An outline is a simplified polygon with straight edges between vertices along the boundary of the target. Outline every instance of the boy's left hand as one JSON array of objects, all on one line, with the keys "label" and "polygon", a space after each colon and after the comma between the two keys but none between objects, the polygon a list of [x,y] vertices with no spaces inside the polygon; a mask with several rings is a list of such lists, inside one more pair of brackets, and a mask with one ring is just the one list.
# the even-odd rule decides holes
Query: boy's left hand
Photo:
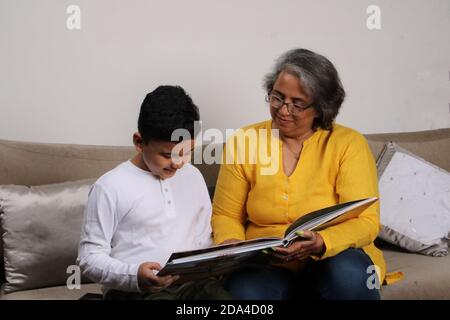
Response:
[{"label": "boy's left hand", "polygon": [[138,273],[138,282],[139,288],[143,291],[148,291],[154,293],[158,292],[169,286],[174,282],[180,278],[176,274],[175,276],[169,275],[160,277],[155,274],[155,271],[161,270],[161,266],[157,263],[153,262],[144,262],[139,266]]}]

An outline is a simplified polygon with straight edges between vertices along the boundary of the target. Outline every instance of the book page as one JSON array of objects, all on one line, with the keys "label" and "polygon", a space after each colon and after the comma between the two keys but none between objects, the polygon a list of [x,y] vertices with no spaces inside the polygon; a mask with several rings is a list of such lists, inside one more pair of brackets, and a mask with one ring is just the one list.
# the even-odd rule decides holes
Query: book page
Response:
[{"label": "book page", "polygon": [[209,248],[192,251],[182,252],[173,254],[170,258],[168,263],[180,263],[189,262],[208,259],[223,256],[230,255],[252,251],[256,251],[271,247],[278,246],[282,245],[283,239],[277,238],[259,238],[255,239],[247,240],[224,245],[213,246]]},{"label": "book page", "polygon": [[347,220],[358,217],[360,213],[366,209],[374,202],[379,199],[375,197],[364,199],[339,204],[330,207],[315,211],[299,218],[286,230],[284,241],[284,246],[292,240],[297,237],[296,232],[303,230],[307,230],[316,231],[324,229],[329,226],[338,224]]}]

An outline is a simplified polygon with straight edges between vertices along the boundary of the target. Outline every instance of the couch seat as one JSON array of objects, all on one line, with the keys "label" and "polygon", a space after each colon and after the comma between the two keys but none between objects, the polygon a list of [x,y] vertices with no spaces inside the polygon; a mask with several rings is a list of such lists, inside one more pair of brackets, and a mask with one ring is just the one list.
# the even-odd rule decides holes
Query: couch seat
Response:
[{"label": "couch seat", "polygon": [[91,283],[87,284],[82,284],[80,290],[75,289],[70,291],[66,286],[61,286],[20,291],[15,292],[4,295],[0,295],[0,300],[77,300],[87,293],[101,294],[101,285]]},{"label": "couch seat", "polygon": [[415,299],[419,300],[426,299],[450,299],[450,255],[443,257],[432,257],[403,251],[394,247],[390,248],[383,248],[384,255],[388,268],[388,272],[397,271],[401,271],[405,274],[403,280],[387,286],[382,287],[381,295],[382,299],[388,300],[395,299]]}]

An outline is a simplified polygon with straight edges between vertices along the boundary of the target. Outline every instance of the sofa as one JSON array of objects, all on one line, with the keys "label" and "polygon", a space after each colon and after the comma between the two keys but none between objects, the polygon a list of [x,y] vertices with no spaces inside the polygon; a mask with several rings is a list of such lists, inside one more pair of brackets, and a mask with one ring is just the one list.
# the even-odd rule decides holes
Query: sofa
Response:
[{"label": "sofa", "polygon": [[[121,162],[130,158],[135,152],[133,147],[54,144],[0,140],[0,185],[12,184],[33,186],[98,177]],[[433,257],[407,252],[400,248],[377,239],[376,243],[383,250],[389,272],[400,271],[404,273],[404,279],[391,285],[383,286],[381,292],[382,299],[450,299],[450,256],[440,257]],[[403,148],[450,172],[450,128],[442,129],[417,132],[401,133],[369,134],[365,135],[376,160],[386,142],[394,142]],[[83,283],[80,289],[70,289],[65,285],[19,291],[7,294],[1,293],[0,299],[78,299],[86,297],[88,293],[97,294],[101,293],[99,284]],[[201,164],[197,166],[202,173],[209,188],[213,191],[218,173],[219,165],[215,164],[211,165]],[[0,242],[0,281],[5,282],[2,247]],[[81,228],[80,224],[72,228]]]}]

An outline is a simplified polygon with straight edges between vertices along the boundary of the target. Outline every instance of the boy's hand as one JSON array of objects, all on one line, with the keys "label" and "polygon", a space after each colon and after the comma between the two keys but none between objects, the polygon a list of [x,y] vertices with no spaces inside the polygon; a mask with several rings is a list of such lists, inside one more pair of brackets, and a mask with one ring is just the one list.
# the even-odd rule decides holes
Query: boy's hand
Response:
[{"label": "boy's hand", "polygon": [[145,262],[140,265],[138,271],[137,278],[138,276],[138,282],[139,288],[143,291],[149,291],[153,293],[156,293],[169,286],[174,282],[179,279],[179,276],[175,275],[176,276],[170,275],[159,277],[155,274],[154,270],[161,271],[161,267],[158,263],[150,262]]}]

